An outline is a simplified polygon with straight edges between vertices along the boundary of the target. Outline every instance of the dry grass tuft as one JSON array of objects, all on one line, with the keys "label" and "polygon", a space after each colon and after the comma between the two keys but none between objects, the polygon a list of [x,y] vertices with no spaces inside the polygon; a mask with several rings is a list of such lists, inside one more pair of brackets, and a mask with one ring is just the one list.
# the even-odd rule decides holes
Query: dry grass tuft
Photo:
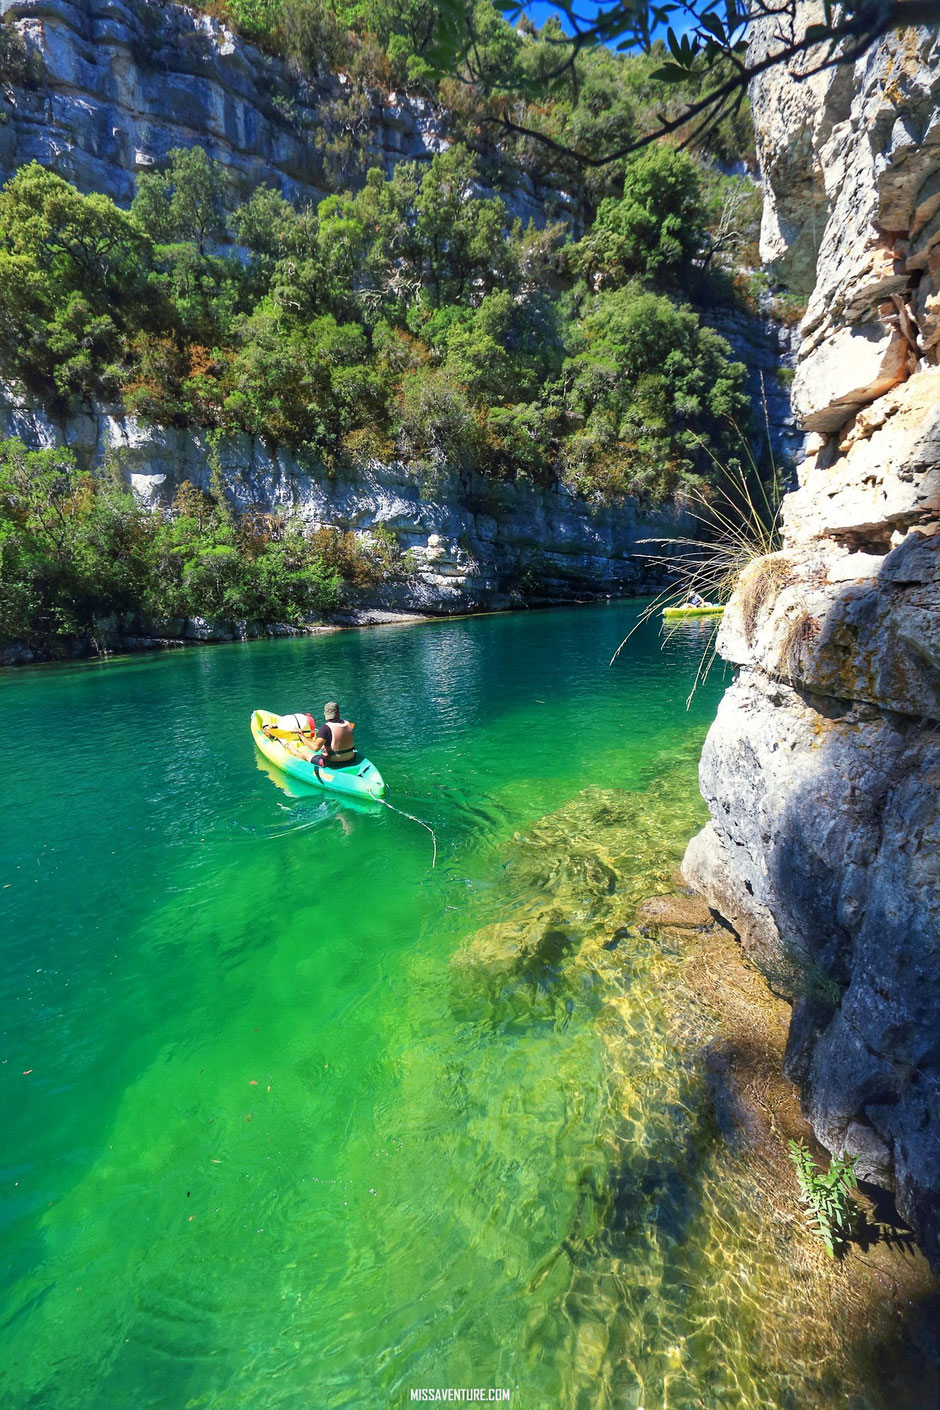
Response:
[{"label": "dry grass tuft", "polygon": [[747,566],[741,575],[737,588],[737,604],[741,617],[745,638],[749,647],[752,643],[758,616],[765,607],[772,605],[781,590],[791,578],[792,565],[786,558],[774,556],[757,559]]},{"label": "dry grass tuft", "polygon": [[780,643],[779,662],[780,673],[791,682],[797,675],[803,650],[820,631],[820,622],[804,608],[799,611],[787,624]]},{"label": "dry grass tuft", "polygon": [[[780,547],[779,514],[784,485],[771,458],[771,476],[762,473],[755,460],[747,438],[741,434],[741,444],[749,465],[745,467],[735,460],[726,465],[713,461],[720,475],[716,485],[704,485],[691,491],[692,516],[701,527],[701,537],[646,540],[661,546],[659,552],[644,555],[648,561],[667,571],[675,583],[658,594],[640,615],[634,627],[615,652],[610,664],[614,663],[632,633],[667,607],[680,605],[693,590],[709,602],[726,603],[754,562],[778,554]],[[703,651],[688,700],[688,707],[700,682],[705,681],[715,658],[719,621]],[[765,596],[771,591],[769,582],[764,588]],[[779,570],[771,568],[771,577]]]}]

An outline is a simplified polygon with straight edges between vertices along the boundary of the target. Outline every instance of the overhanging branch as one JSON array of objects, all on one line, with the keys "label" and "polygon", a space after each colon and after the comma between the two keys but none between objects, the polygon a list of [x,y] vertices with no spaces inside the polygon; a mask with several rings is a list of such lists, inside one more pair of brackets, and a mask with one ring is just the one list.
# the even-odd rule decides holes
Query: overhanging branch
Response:
[{"label": "overhanging branch", "polygon": [[[601,154],[583,151],[513,116],[510,107],[483,120],[488,125],[536,141],[557,155],[585,167],[600,168],[634,153],[663,137],[693,126],[681,145],[690,145],[713,127],[729,109],[742,100],[750,83],[770,69],[784,65],[798,82],[833,67],[854,62],[888,31],[919,26],[940,27],[940,0],[876,0],[860,4],[836,22],[814,28],[798,39],[793,32],[800,0],[754,0],[737,27],[729,27],[721,44],[708,31],[708,18],[716,6],[709,0],[699,4],[685,6],[700,22],[700,31],[708,42],[692,62],[702,61],[698,68],[688,67],[689,79],[700,76],[710,61],[720,60],[731,65],[732,73],[673,117],[660,116],[657,127]],[[564,48],[564,59],[532,85],[532,92],[542,97],[555,81],[575,71],[577,57],[585,48],[624,33],[649,40],[649,17],[657,8],[648,4],[622,4],[590,23],[564,2],[557,7],[574,27],[574,35],[543,36],[543,41]],[[744,22],[765,18],[788,22],[789,32],[779,23],[770,52],[750,63],[740,56]],[[469,23],[463,59],[476,58],[468,64],[468,81],[491,97],[511,96],[499,81],[484,71]],[[813,56],[811,63],[795,70],[792,66],[806,55]],[[518,87],[511,95],[518,102]]]}]

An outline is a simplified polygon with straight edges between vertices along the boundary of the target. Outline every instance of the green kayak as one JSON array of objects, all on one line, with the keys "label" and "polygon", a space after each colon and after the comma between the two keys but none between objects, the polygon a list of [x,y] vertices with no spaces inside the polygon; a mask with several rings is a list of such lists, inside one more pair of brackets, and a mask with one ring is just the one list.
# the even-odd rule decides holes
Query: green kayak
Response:
[{"label": "green kayak", "polygon": [[725,610],[723,605],[708,603],[701,607],[678,607],[664,608],[662,614],[664,621],[674,621],[689,618],[720,616]]},{"label": "green kayak", "polygon": [[299,734],[285,738],[272,738],[265,731],[265,726],[276,726],[280,717],[273,712],[257,709],[251,714],[251,731],[256,745],[267,760],[286,773],[306,783],[355,798],[368,799],[382,798],[387,789],[380,773],[369,760],[361,757],[354,763],[338,769],[311,763],[312,750]]}]

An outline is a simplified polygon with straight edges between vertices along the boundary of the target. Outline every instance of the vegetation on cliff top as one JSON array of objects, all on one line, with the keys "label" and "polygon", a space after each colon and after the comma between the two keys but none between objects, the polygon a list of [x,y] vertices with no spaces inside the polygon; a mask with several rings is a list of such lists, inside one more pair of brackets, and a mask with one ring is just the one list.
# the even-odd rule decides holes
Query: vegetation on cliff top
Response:
[{"label": "vegetation on cliff top", "polygon": [[735,449],[733,421],[745,415],[744,372],[720,337],[666,291],[701,286],[706,276],[694,263],[707,243],[707,203],[700,174],[690,157],[663,146],[627,166],[620,198],[606,197],[586,238],[571,243],[563,227],[509,226],[501,198],[478,193],[476,158],[456,144],[425,164],[399,163],[390,179],[372,169],[362,187],[300,210],[266,186],[228,215],[224,171],[198,147],[173,152],[167,171],[142,174],[132,209],[124,212],[103,194],[85,195],[36,163],[20,170],[0,193],[0,368],[40,396],[113,400],[156,422],[247,432],[290,447],[326,468],[376,455],[549,480],[559,477],[606,493],[633,492],[655,503],[675,492],[687,477],[708,474],[711,452],[721,458]]}]

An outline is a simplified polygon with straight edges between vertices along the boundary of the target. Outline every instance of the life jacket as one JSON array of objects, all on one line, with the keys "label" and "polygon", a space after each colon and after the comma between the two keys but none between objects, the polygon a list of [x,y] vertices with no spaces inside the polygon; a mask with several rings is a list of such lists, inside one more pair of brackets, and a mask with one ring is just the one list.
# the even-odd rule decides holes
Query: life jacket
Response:
[{"label": "life jacket", "polygon": [[353,737],[354,725],[350,722],[342,720],[340,721],[328,721],[331,733],[331,743],[328,750],[328,762],[332,764],[351,763],[355,756],[355,749]]}]

